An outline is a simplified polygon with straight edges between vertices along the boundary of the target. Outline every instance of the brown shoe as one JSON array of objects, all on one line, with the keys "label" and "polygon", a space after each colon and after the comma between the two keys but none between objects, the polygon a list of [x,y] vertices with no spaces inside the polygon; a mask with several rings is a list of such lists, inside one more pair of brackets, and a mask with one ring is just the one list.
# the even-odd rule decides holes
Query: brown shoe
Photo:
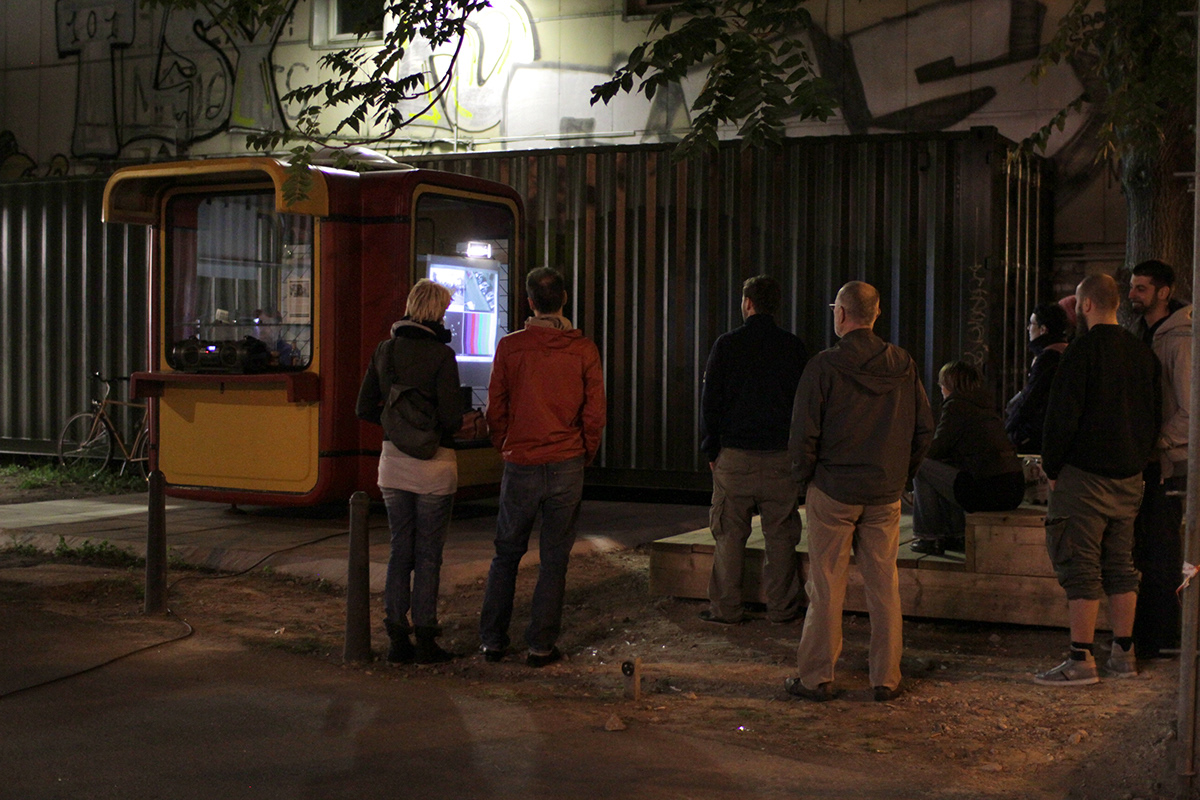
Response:
[{"label": "brown shoe", "polygon": [[794,697],[815,702],[824,702],[835,699],[840,696],[842,692],[833,690],[831,682],[822,683],[815,689],[810,689],[804,686],[799,677],[785,679],[784,687],[788,694]]}]

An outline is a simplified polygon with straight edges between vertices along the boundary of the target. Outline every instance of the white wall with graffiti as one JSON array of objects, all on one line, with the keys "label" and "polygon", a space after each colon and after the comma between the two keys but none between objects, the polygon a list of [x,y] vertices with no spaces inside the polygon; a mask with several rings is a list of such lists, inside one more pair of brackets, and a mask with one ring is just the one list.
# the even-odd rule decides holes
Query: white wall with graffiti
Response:
[{"label": "white wall with graffiti", "polygon": [[[332,0],[296,0],[288,20],[254,30],[215,24],[207,8],[221,0],[205,0],[192,13],[146,8],[137,0],[7,0],[0,11],[0,179],[103,169],[117,162],[246,152],[244,130],[287,126],[298,110],[279,100],[289,89],[321,78],[316,63],[328,46],[324,28]],[[1069,0],[815,0],[809,4],[819,27],[808,40],[821,72],[841,88],[842,109],[830,122],[792,125],[793,135],[951,130],[991,124],[1011,139],[1023,139],[1083,89],[1069,65],[1057,68],[1035,86],[1027,77],[1040,43],[1047,40]],[[590,88],[603,80],[645,33],[649,17],[625,15],[625,0],[493,0],[491,8],[473,18],[451,91],[384,148],[398,153],[575,146],[670,141],[687,128],[689,107],[700,87],[700,75],[648,103],[641,95],[623,96],[609,106],[590,104]],[[1054,141],[1055,156],[1067,178],[1060,187],[1059,206],[1076,205],[1083,223],[1061,223],[1058,240],[1122,240],[1122,206],[1102,177],[1092,172],[1087,117],[1079,117]],[[406,74],[420,67],[436,77],[445,69],[448,54],[417,41],[400,69]]]}]

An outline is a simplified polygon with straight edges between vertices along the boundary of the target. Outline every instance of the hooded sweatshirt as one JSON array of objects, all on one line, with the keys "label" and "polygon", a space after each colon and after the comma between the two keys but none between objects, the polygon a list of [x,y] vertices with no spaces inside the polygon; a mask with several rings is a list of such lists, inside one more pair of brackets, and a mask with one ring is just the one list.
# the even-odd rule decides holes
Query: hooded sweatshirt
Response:
[{"label": "hooded sweatshirt", "polygon": [[1065,339],[1049,334],[1044,334],[1030,342],[1029,348],[1034,355],[1025,386],[1009,402],[1006,409],[1005,429],[1010,439],[1020,452],[1040,454],[1047,402],[1054,375],[1067,345]]},{"label": "hooded sweatshirt", "polygon": [[1160,322],[1154,330],[1150,344],[1161,365],[1163,393],[1162,426],[1157,446],[1167,463],[1181,465],[1168,470],[1164,467],[1164,478],[1186,469],[1180,464],[1187,461],[1187,453],[1191,381],[1191,346],[1193,306],[1173,303],[1171,314]]},{"label": "hooded sweatshirt", "polygon": [[912,358],[903,349],[885,342],[867,328],[850,331],[834,345],[811,358],[803,374],[796,393],[789,446],[794,475],[801,484],[812,484],[837,501],[853,505],[881,505],[897,501],[929,448],[934,428],[930,404]]},{"label": "hooded sweatshirt", "polygon": [[504,336],[498,344],[491,375],[486,416],[492,441],[505,461],[522,465],[537,465],[558,462],[581,456],[590,464],[599,449],[601,433],[606,422],[606,403],[599,352],[595,344],[561,316],[528,318],[524,330]]}]

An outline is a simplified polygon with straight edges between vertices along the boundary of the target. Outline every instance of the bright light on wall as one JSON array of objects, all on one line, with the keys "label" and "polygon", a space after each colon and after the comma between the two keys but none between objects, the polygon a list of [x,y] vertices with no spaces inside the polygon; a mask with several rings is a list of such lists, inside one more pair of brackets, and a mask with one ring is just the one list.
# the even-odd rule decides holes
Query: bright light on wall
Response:
[{"label": "bright light on wall", "polygon": [[477,242],[467,242],[466,255],[471,258],[486,258],[490,259],[492,255],[492,248],[489,243]]}]

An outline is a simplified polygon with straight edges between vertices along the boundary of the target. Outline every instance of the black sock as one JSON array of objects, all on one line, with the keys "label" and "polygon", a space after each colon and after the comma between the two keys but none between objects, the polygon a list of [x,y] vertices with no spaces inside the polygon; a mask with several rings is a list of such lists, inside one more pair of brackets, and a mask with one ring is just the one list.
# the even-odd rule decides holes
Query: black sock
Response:
[{"label": "black sock", "polygon": [[1069,656],[1073,660],[1086,660],[1085,651],[1088,655],[1093,653],[1093,643],[1089,643],[1071,642],[1071,648]]},{"label": "black sock", "polygon": [[1127,637],[1114,637],[1113,642],[1121,647],[1123,650],[1128,651],[1133,645],[1133,639],[1132,635]]}]

